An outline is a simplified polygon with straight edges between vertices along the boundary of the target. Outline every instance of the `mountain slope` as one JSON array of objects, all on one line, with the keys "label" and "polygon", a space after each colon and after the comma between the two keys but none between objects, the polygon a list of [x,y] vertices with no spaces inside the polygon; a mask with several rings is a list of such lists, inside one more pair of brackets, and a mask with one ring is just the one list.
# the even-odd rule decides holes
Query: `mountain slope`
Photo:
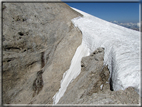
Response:
[{"label": "mountain slope", "polygon": [[[97,48],[102,47],[104,48],[104,63],[102,67],[108,65],[108,68],[110,72],[110,78],[108,79],[112,80],[111,83],[111,87],[114,91],[123,90],[124,90],[129,87],[134,87],[134,89],[140,94],[140,43],[140,32],[125,28],[97,18],[79,10],[75,9],[77,11],[84,15],[83,17],[79,17],[72,20],[72,21],[75,25],[77,27],[82,31],[83,37],[81,46],[78,47],[78,50],[82,47],[84,48],[80,51],[86,51],[86,55],[83,53],[81,57],[87,56],[89,52],[89,54],[93,53]],[[76,76],[73,77],[77,77],[78,76],[80,72],[81,66],[80,62],[76,62],[76,64],[72,63],[71,64],[70,69],[66,71],[66,75],[65,73],[61,82],[61,87],[54,97],[54,99],[55,105],[63,95],[66,89],[63,87],[68,87],[69,83],[65,82],[64,81],[67,75],[69,78],[65,80],[71,82],[73,78],[70,76],[68,76],[70,72]],[[74,56],[74,57],[80,55],[81,55],[79,50],[78,52],[77,50]],[[63,101],[63,102],[67,103],[67,97],[65,97]],[[75,102],[76,98],[77,97],[72,97]],[[72,68],[78,68],[78,70],[77,71]],[[74,62],[74,59],[72,59],[72,62]]]},{"label": "mountain slope", "polygon": [[[105,21],[75,9],[75,11],[64,3],[4,3],[2,8],[3,10],[3,37],[2,35],[3,43],[3,57],[2,61],[3,65],[3,103],[6,104],[59,104],[57,103],[66,104],[102,104],[108,103],[121,104],[127,103],[138,104],[139,102],[139,95],[134,90],[139,91],[140,87],[140,52],[139,54],[140,46],[140,33]],[[121,98],[118,94],[123,94],[127,97]],[[110,78],[113,83],[108,84]],[[116,91],[111,92],[110,89],[111,88]],[[106,100],[106,95],[110,96]]]}]

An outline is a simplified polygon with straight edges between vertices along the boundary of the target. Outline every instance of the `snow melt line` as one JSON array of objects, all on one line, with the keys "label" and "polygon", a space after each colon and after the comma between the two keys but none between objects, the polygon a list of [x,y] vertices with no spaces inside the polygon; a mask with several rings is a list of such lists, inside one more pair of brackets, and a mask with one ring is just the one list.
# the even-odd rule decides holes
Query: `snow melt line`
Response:
[{"label": "snow melt line", "polygon": [[53,96],[53,104],[57,104],[60,99],[64,94],[70,82],[74,79],[80,74],[81,68],[81,61],[82,57],[89,55],[89,52],[88,47],[87,49],[85,45],[82,41],[82,43],[77,49],[75,53],[71,62],[70,68],[63,74],[63,80],[62,78],[60,87],[59,91]]}]

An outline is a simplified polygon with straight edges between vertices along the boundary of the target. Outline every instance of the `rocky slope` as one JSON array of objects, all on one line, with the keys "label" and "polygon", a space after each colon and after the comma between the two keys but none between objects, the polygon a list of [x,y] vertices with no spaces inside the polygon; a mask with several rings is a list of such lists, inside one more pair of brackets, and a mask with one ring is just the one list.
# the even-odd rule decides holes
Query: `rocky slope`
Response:
[{"label": "rocky slope", "polygon": [[69,85],[67,90],[64,95],[60,100],[58,103],[59,104],[139,104],[139,96],[135,90],[133,89],[135,88],[130,87],[125,90],[113,91],[113,86],[112,88],[111,80],[109,83],[109,75],[110,73],[108,69],[108,66],[104,66],[103,64],[104,58],[104,48],[101,48],[101,47],[96,50],[89,56],[82,58],[81,65],[81,72],[77,78]]},{"label": "rocky slope", "polygon": [[[3,65],[3,103],[6,104],[49,104],[53,102],[52,98],[59,88],[63,73],[69,68],[71,60],[77,48],[81,43],[82,35],[79,29],[72,24],[71,19],[82,15],[73,10],[67,5],[64,3],[4,3],[2,8],[3,12],[3,33],[2,37],[3,43],[3,57],[2,61]],[[38,71],[42,69],[39,73]]]},{"label": "rocky slope", "polygon": [[[71,61],[76,51],[77,47],[81,44],[82,40],[82,34],[80,30],[71,22],[72,19],[82,15],[72,9],[64,3],[4,3],[2,8],[3,12],[3,33],[2,37],[3,43],[2,42],[3,57],[2,61],[3,67],[2,71],[3,83],[3,104],[53,104],[53,97],[58,91],[60,87],[60,83],[63,77],[63,73],[68,70],[71,64]],[[104,66],[104,48],[101,47],[96,50],[90,55],[82,58],[81,65],[81,72],[78,77],[71,82],[68,87],[65,93],[58,103],[59,104],[139,104],[139,95],[135,92],[134,88],[130,87],[125,90],[114,91],[111,82],[110,76],[110,72],[108,69],[108,65]]]}]

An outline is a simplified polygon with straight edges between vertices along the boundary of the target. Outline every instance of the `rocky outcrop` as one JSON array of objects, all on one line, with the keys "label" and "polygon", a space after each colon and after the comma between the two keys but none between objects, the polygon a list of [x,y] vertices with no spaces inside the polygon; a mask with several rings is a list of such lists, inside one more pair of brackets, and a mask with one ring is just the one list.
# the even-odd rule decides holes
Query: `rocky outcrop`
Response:
[{"label": "rocky outcrop", "polygon": [[[82,15],[73,10],[67,5],[64,3],[3,3],[3,18],[2,16],[3,24],[3,33],[2,37],[3,43],[3,57],[2,61],[3,65],[3,103],[6,104],[50,104],[53,102],[52,98],[58,90],[60,86],[60,82],[62,78],[63,73],[69,68],[72,58],[77,48],[81,43],[82,35],[79,29],[72,24],[71,19]],[[42,69],[42,73],[38,72]]]},{"label": "rocky outcrop", "polygon": [[110,73],[108,69],[107,65],[103,65],[104,57],[104,48],[101,48],[101,47],[96,50],[90,55],[82,58],[81,65],[81,72],[77,78],[71,83],[70,84],[64,95],[60,100],[58,103],[59,104],[139,104],[139,96],[132,86],[130,87],[125,90],[114,91],[112,90],[113,88],[110,80],[112,79],[110,78],[109,77]]},{"label": "rocky outcrop", "polygon": [[[3,3],[2,7],[3,15],[2,19],[3,21],[3,29],[2,42],[3,57],[2,61],[3,67],[2,71],[3,85],[3,104],[53,104],[53,97],[58,91],[60,87],[60,82],[63,76],[63,73],[68,70],[71,64],[71,61],[77,48],[81,43],[82,39],[82,35],[80,30],[74,26],[70,19],[72,19],[82,15],[73,10],[67,5],[63,3]],[[86,57],[82,58],[81,65],[81,72],[77,78],[72,81],[69,85],[64,95],[57,104],[139,104],[139,95],[135,92],[134,88],[130,87],[125,90],[113,91],[113,88],[109,72],[107,65],[103,65],[104,63],[104,48],[99,48],[90,55]]]}]

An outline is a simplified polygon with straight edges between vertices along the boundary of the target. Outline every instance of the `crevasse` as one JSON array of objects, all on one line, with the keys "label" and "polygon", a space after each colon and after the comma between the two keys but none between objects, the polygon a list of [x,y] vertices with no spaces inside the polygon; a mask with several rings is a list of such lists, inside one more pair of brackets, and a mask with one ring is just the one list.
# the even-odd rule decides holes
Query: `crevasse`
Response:
[{"label": "crevasse", "polygon": [[130,86],[135,88],[138,93],[140,94],[140,65],[140,32],[129,29],[103,20],[76,9],[74,7],[73,9],[77,11],[83,15],[83,17],[75,18],[72,21],[76,27],[77,27],[81,30],[83,35],[82,39],[82,43],[77,49],[73,58],[69,69],[64,73],[63,78],[61,82],[61,87],[58,92],[54,95],[53,100],[53,104],[57,104],[60,99],[64,94],[70,82],[78,76],[81,70],[81,61],[82,57],[86,56],[93,52],[94,51],[99,47],[103,47],[105,48],[104,61],[104,65],[108,65],[108,66],[111,76],[113,83],[113,87],[114,91],[120,90],[121,89],[123,90]]}]

